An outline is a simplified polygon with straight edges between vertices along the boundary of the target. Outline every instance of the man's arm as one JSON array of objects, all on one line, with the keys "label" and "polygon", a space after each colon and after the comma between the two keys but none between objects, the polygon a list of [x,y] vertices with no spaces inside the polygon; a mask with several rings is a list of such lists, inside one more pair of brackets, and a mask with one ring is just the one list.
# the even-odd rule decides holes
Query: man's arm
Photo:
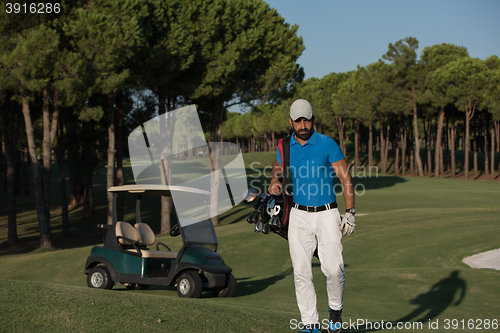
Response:
[{"label": "man's arm", "polygon": [[[345,158],[337,162],[331,164],[332,165],[341,182],[345,204],[346,209],[354,208],[354,190],[351,177],[349,173],[349,169],[346,162]],[[354,215],[350,212],[346,212],[343,217],[341,221],[340,230],[344,230],[343,233],[345,235],[349,235],[353,233],[356,226],[355,219]]]},{"label": "man's arm", "polygon": [[282,169],[281,165],[276,159],[272,166],[271,176],[271,180],[270,184],[268,188],[268,192],[273,195],[279,195],[281,192],[281,183],[279,180],[280,175],[281,177]]},{"label": "man's arm", "polygon": [[345,158],[337,162],[331,164],[335,172],[339,178],[342,186],[345,203],[345,208],[347,209],[354,208],[355,204],[354,193],[354,189],[348,167]]}]

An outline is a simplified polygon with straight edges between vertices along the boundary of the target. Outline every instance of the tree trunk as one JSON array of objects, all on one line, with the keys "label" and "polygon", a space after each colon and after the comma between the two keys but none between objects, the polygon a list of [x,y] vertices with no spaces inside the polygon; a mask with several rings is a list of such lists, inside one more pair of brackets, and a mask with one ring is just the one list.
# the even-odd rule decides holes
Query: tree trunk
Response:
[{"label": "tree trunk", "polygon": [[[114,185],[115,167],[115,118],[114,113],[115,105],[115,98],[114,94],[110,94],[107,96],[108,100],[107,110],[108,114],[108,138],[107,161],[107,185],[106,189],[108,189]],[[107,191],[107,224],[112,226],[113,222],[113,193]]]},{"label": "tree trunk", "polygon": [[442,160],[440,156],[442,155],[442,142],[443,130],[445,111],[444,107],[442,107],[439,112],[439,115],[437,127],[437,132],[436,137],[435,148],[434,161],[435,159],[434,177],[438,179],[440,171],[439,165],[440,167],[440,163],[437,162]]},{"label": "tree trunk", "polygon": [[473,155],[474,173],[474,177],[477,177],[478,175],[478,158],[477,135],[474,139],[473,144]]},{"label": "tree trunk", "polygon": [[422,162],[423,162],[423,170],[424,174],[428,172],[429,168],[428,167],[427,161],[428,163],[428,139],[430,135],[429,130],[429,125],[430,123],[427,119],[427,122],[423,117],[422,122],[424,129],[424,158]]},{"label": "tree trunk", "polygon": [[360,163],[359,153],[360,135],[360,123],[359,119],[356,118],[354,121],[355,133],[355,158],[355,167],[356,173],[359,169]]},{"label": "tree trunk", "polygon": [[[58,136],[57,140],[58,144],[57,151],[58,156],[59,174],[60,193],[61,207],[63,234],[65,236],[70,236],[71,234],[69,222],[68,208],[67,195],[65,171],[65,143],[63,123],[61,115],[60,119],[60,123],[58,129]],[[54,108],[59,108],[56,97]]]},{"label": "tree trunk", "polygon": [[382,174],[386,174],[386,162],[385,158],[386,154],[385,155],[385,150],[386,144],[385,146],[384,131],[384,125],[382,117],[380,117],[380,150],[381,168],[381,172]]},{"label": "tree trunk", "polygon": [[[410,140],[409,138],[408,143],[408,154],[409,166],[410,174],[413,175],[414,173],[414,149],[412,141],[412,134],[413,132],[411,122],[408,129],[409,133]],[[414,143],[414,138],[413,141]]]},{"label": "tree trunk", "polygon": [[16,116],[16,111],[13,102],[9,100],[10,110],[8,111],[5,103],[4,107],[0,108],[0,112],[2,123],[2,128],[3,144],[5,155],[4,155],[6,166],[5,172],[6,178],[7,203],[8,215],[8,241],[12,244],[18,244],[19,242],[17,231],[17,216],[15,194],[15,179],[17,170],[15,166],[15,157],[19,127],[14,127],[14,119]]},{"label": "tree trunk", "polygon": [[451,149],[450,147],[451,155],[451,177],[455,179],[456,173],[456,150],[455,146],[456,140],[456,132],[455,115],[453,111],[451,119],[451,134],[450,141]]},{"label": "tree trunk", "polygon": [[470,140],[470,120],[472,119],[473,111],[474,110],[468,109],[467,108],[465,115],[466,119],[464,146],[465,150],[464,155],[464,171],[465,179],[469,179],[469,162]]},{"label": "tree trunk", "polygon": [[54,140],[57,128],[59,112],[59,108],[55,109],[52,116],[52,124],[50,118],[50,98],[48,88],[45,88],[43,92],[43,163],[43,175],[42,179],[43,199],[45,207],[45,211],[46,219],[50,225],[50,180],[51,160],[53,140]]},{"label": "tree trunk", "polygon": [[401,128],[402,122],[399,114],[397,118],[397,124],[400,130],[396,130],[396,134],[394,144],[393,142],[394,152],[394,157],[393,161],[394,169],[394,173],[396,176],[400,176],[399,166],[400,156],[400,150],[401,132]]},{"label": "tree trunk", "polygon": [[28,145],[32,167],[33,184],[35,193],[35,202],[40,230],[40,247],[48,249],[53,247],[50,221],[46,219],[45,206],[43,196],[42,183],[40,178],[38,162],[33,128],[31,118],[28,97],[22,97],[22,110],[25,122]]},{"label": "tree trunk", "polygon": [[451,128],[450,130],[449,125],[447,122],[446,134],[447,132],[446,147],[446,170],[451,170]]},{"label": "tree trunk", "polygon": [[25,196],[29,198],[29,186],[30,188],[29,175],[28,167],[29,161],[29,157],[28,148],[24,147],[23,157],[22,170],[24,181],[24,188]]},{"label": "tree trunk", "polygon": [[[431,119],[429,122],[428,134],[426,146],[427,146],[427,173],[429,177],[432,177],[433,173],[433,162],[432,158],[433,158],[432,154],[432,150],[435,145],[435,141],[433,144],[432,139],[432,135],[436,133],[434,132],[433,131],[433,123]],[[437,163],[439,166],[439,157],[437,161],[436,159],[434,162],[435,165]],[[435,122],[437,127],[437,119]],[[434,131],[436,130],[435,128]]]},{"label": "tree trunk", "polygon": [[373,168],[373,123],[371,119],[369,122],[369,130],[368,149],[368,161],[369,171],[370,173],[372,166]]},{"label": "tree trunk", "polygon": [[[171,217],[173,206],[172,207],[173,200],[171,196],[161,196],[161,227],[160,234],[169,234],[171,230]],[[168,157],[164,163],[166,163],[166,168],[165,172],[167,177],[164,182],[167,186],[170,180],[171,172],[171,159],[169,155],[171,148],[171,140],[167,140],[166,144],[166,154]],[[166,95],[162,91],[164,90],[160,87],[158,97],[158,107],[160,115],[166,114],[167,110],[167,105],[166,107],[167,100]],[[169,123],[165,123],[167,128],[161,128],[160,131],[166,131],[166,133],[161,135],[164,136],[169,137],[170,133]],[[175,102],[169,102],[169,104],[173,104]]]},{"label": "tree trunk", "polygon": [[405,115],[404,120],[404,121],[401,127],[400,125],[401,139],[401,148],[402,152],[401,161],[401,170],[402,176],[406,176],[407,158],[407,154],[406,154],[408,142],[407,144],[407,118]]},{"label": "tree trunk", "polygon": [[[500,121],[496,121],[495,119],[494,123],[496,135],[497,148],[497,152],[499,153],[500,156]],[[500,159],[499,157],[498,170],[500,174]]]},{"label": "tree trunk", "polygon": [[[496,125],[493,125],[491,128],[491,150],[490,167],[491,173],[490,173],[492,181],[493,180],[495,179],[495,174],[494,170],[495,164],[495,135],[494,126]],[[495,122],[494,122],[494,124],[497,123]]]},{"label": "tree trunk", "polygon": [[[488,151],[489,151],[488,132],[488,125],[485,126],[487,127],[482,126],[482,131],[484,138],[484,145],[482,150],[484,155],[485,169],[484,167],[485,173],[485,175],[488,175],[490,173],[489,170],[489,164],[490,166],[489,160],[489,156]],[[489,124],[489,121],[486,123]]]},{"label": "tree trunk", "polygon": [[[212,171],[211,184],[211,189],[212,195],[210,198],[210,213],[212,222],[215,226],[219,224],[219,218],[218,213],[219,205],[218,201],[220,182],[220,155],[221,157],[220,145],[213,146],[210,146],[210,158]],[[219,142],[222,135],[222,126],[224,111],[223,102],[223,98],[219,98],[214,101],[212,109],[212,118],[210,142]]]},{"label": "tree trunk", "polygon": [[[116,112],[115,117],[116,140],[115,144],[116,150],[116,186],[123,186],[124,182],[123,165],[123,136],[122,138],[123,130],[123,116],[124,112],[123,107],[123,102],[124,94],[121,90],[116,97]],[[117,218],[119,221],[123,221],[123,194],[119,193],[117,199]],[[93,179],[90,179],[91,184]]]},{"label": "tree trunk", "polygon": [[390,122],[388,122],[387,127],[386,137],[385,142],[385,154],[384,158],[386,167],[386,171],[387,171],[388,163],[388,157],[389,145],[390,139],[389,141],[390,131]]},{"label": "tree trunk", "polygon": [[344,155],[346,155],[345,140],[345,135],[344,131],[345,127],[345,122],[343,118],[339,117],[338,119],[337,117],[337,123],[339,134],[339,144],[342,151]]},{"label": "tree trunk", "polygon": [[473,131],[474,133],[474,137],[473,144],[472,149],[473,147],[473,155],[474,173],[474,177],[477,177],[478,175],[478,133],[477,118],[475,118]]},{"label": "tree trunk", "polygon": [[413,105],[413,116],[414,124],[415,152],[415,160],[419,176],[423,178],[423,168],[421,159],[420,154],[420,143],[418,127],[418,121],[417,106],[415,102]]}]

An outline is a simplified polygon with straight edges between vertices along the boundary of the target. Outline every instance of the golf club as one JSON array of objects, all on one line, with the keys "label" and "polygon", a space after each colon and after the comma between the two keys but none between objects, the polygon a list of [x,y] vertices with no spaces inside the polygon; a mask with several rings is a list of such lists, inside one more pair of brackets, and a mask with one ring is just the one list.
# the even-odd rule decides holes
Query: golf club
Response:
[{"label": "golf club", "polygon": [[264,223],[264,224],[262,228],[262,233],[265,234],[269,234],[270,230],[269,225],[269,223]]},{"label": "golf club", "polygon": [[260,220],[255,224],[254,230],[256,233],[257,231],[257,233],[262,231],[263,226],[263,222],[264,221]]}]

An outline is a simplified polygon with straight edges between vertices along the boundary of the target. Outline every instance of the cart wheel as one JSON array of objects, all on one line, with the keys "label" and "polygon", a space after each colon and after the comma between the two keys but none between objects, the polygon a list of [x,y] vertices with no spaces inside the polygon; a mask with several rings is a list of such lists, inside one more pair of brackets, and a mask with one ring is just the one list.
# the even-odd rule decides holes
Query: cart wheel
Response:
[{"label": "cart wheel", "polygon": [[186,271],[180,275],[177,281],[177,292],[179,297],[196,298],[200,298],[203,288],[201,277],[197,274],[191,271]]},{"label": "cart wheel", "polygon": [[220,291],[218,296],[221,297],[232,297],[235,295],[236,291],[237,283],[235,277],[231,274],[229,274],[227,280],[227,287],[223,289]]},{"label": "cart wheel", "polygon": [[87,283],[89,287],[93,288],[104,289],[112,289],[114,283],[110,276],[109,272],[105,266],[97,266],[92,268],[88,275],[87,279]]}]

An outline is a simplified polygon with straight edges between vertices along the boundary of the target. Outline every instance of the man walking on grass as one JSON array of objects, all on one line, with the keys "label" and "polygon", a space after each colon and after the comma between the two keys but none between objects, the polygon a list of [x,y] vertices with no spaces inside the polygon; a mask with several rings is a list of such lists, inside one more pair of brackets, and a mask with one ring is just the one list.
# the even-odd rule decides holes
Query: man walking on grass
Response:
[{"label": "man walking on grass", "polygon": [[[327,278],[327,289],[329,308],[329,319],[328,332],[340,332],[342,328],[342,313],[344,282],[344,266],[342,252],[342,229],[344,235],[350,235],[355,229],[354,191],[351,179],[345,158],[337,143],[330,137],[317,133],[314,129],[314,119],[312,105],[307,100],[299,99],[291,105],[289,122],[294,132],[290,140],[290,169],[293,185],[293,204],[290,214],[288,234],[289,247],[294,273],[296,297],[304,328],[298,332],[316,333],[320,332],[320,327],[311,263],[314,252],[317,249],[322,271]],[[274,195],[281,194],[282,187],[278,178],[282,172],[280,151],[272,168],[272,179],[268,191]],[[335,174],[339,177],[342,187],[346,210],[345,216],[341,218],[337,205],[334,187],[334,178]]]}]

